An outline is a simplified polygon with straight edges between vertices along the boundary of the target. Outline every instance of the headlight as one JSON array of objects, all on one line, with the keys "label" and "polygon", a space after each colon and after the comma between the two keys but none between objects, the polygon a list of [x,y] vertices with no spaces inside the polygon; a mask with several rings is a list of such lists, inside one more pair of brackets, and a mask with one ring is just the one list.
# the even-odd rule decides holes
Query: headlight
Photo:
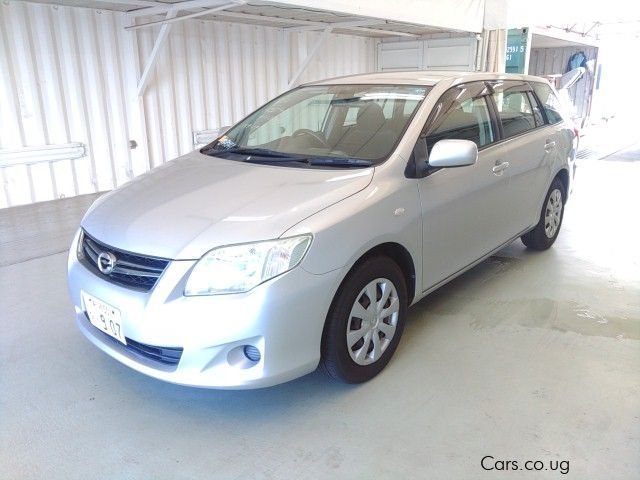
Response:
[{"label": "headlight", "polygon": [[219,247],[208,252],[198,261],[189,276],[184,292],[185,296],[228,294],[245,292],[270,279],[289,271],[299,264],[309,248],[312,238],[311,234],[293,237],[253,243]]}]

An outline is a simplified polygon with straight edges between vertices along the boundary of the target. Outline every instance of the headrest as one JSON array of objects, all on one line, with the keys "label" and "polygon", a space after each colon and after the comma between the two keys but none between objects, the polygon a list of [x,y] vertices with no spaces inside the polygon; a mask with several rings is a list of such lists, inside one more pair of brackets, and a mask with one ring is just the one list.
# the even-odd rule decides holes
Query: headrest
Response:
[{"label": "headrest", "polygon": [[360,128],[370,130],[377,130],[385,123],[385,119],[382,108],[376,102],[369,102],[366,106],[358,110],[357,119],[357,126]]}]

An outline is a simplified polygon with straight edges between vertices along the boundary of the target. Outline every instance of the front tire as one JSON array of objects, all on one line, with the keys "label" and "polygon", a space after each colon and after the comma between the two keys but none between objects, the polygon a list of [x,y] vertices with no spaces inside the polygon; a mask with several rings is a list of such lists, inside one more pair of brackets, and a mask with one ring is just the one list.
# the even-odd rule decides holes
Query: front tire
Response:
[{"label": "front tire", "polygon": [[343,282],[333,301],[327,318],[323,335],[321,367],[333,378],[349,383],[361,383],[373,378],[386,366],[398,345],[402,334],[407,313],[407,289],[404,275],[399,266],[388,257],[378,256],[366,260],[356,267]]},{"label": "front tire", "polygon": [[522,236],[521,239],[525,246],[531,249],[538,250],[545,250],[551,247],[555,241],[560,231],[564,212],[564,206],[566,198],[566,192],[563,184],[557,176],[553,181],[546,195],[540,215],[539,221],[536,227]]}]

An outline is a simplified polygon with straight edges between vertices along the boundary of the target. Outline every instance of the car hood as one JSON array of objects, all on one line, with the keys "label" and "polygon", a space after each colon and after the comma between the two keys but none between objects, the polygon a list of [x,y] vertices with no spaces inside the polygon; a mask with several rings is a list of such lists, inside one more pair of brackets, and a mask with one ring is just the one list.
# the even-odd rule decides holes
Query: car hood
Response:
[{"label": "car hood", "polygon": [[152,170],[97,200],[82,220],[82,227],[92,236],[103,243],[131,252],[173,259],[197,259],[212,248],[224,245],[277,238],[292,226],[311,215],[365,188],[370,183],[374,168],[358,169],[332,169],[302,168],[253,164],[207,156],[195,151]]}]

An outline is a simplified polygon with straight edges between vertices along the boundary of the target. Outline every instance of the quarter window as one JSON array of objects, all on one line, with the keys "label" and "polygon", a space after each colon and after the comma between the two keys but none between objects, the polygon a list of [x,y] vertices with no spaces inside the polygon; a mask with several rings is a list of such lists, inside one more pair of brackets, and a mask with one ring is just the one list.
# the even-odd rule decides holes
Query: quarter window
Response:
[{"label": "quarter window", "polygon": [[544,109],[549,123],[552,124],[558,123],[562,121],[560,101],[553,91],[548,85],[541,83],[532,83],[532,86]]},{"label": "quarter window", "polygon": [[533,111],[526,92],[520,91],[515,91],[505,90],[494,93],[493,97],[503,129],[504,137],[508,138],[523,133],[536,127]]},{"label": "quarter window", "polygon": [[528,91],[528,97],[531,104],[533,108],[533,112],[536,124],[538,126],[544,125],[544,119],[539,105],[532,92]]}]

